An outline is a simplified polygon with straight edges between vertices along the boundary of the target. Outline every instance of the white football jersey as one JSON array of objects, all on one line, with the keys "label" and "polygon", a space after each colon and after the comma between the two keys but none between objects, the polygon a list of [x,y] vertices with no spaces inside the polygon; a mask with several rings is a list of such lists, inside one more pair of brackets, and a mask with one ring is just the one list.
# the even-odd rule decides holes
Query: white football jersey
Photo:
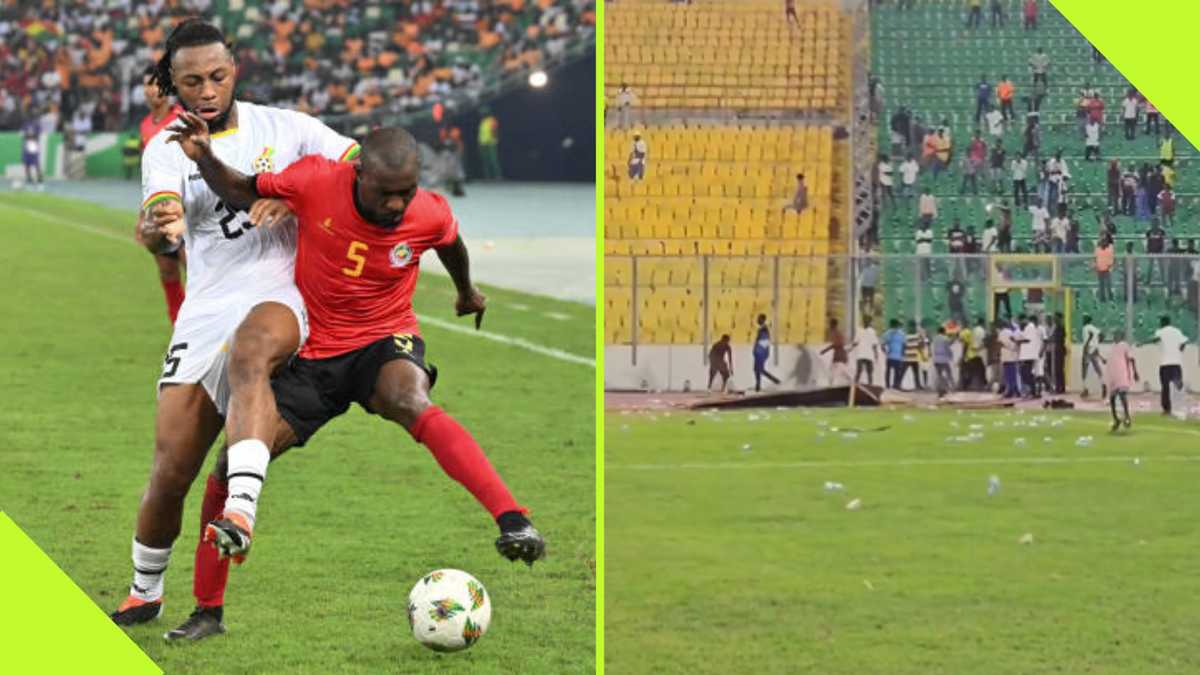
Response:
[{"label": "white football jersey", "polygon": [[[180,312],[181,322],[187,315],[211,313],[214,304],[223,304],[234,296],[242,298],[294,283],[295,227],[258,228],[251,225],[246,211],[236,211],[223,203],[204,181],[195,163],[186,157],[178,143],[166,143],[171,134],[166,128],[154,136],[144,150],[142,161],[143,209],[163,199],[180,198],[187,226],[184,238],[187,255],[186,300]],[[215,155],[227,165],[247,175],[266,172],[279,172],[305,155],[316,154],[335,159],[349,159],[357,153],[358,145],[307,114],[237,101],[237,127],[213,134],[210,142]]]}]

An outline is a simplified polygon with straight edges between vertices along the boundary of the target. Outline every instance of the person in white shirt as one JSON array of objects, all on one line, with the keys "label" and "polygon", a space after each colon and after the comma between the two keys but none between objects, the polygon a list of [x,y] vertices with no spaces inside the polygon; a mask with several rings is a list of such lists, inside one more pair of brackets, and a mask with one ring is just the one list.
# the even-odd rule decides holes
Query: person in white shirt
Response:
[{"label": "person in white shirt", "polygon": [[1010,164],[1013,186],[1014,206],[1019,208],[1023,206],[1029,207],[1028,189],[1026,181],[1029,163],[1023,152],[1017,155]]},{"label": "person in white shirt", "polygon": [[993,220],[990,219],[985,222],[985,228],[982,234],[981,249],[983,253],[992,253],[996,252],[996,245],[998,237],[998,231]]},{"label": "person in white shirt", "polygon": [[874,365],[878,361],[880,350],[880,344],[878,336],[872,325],[872,318],[866,315],[863,319],[863,328],[859,331],[850,347],[851,352],[855,355],[856,369],[853,383],[858,384],[864,371],[867,376],[867,385],[873,385],[873,373]]},{"label": "person in white shirt", "polygon": [[1004,398],[1020,398],[1021,390],[1018,377],[1019,355],[1019,347],[1020,343],[1019,336],[1010,322],[1005,320],[997,320],[996,324],[998,329],[998,340],[1000,344],[1000,354],[1003,371],[1003,382]]},{"label": "person in white shirt", "polygon": [[910,198],[914,196],[915,192],[915,187],[920,171],[920,166],[915,157],[909,156],[900,166],[900,170],[902,178],[901,195],[906,198]]},{"label": "person in white shirt", "polygon": [[993,108],[984,116],[987,126],[989,135],[996,140],[1002,139],[1004,132],[1004,117],[1000,110]]},{"label": "person in white shirt", "polygon": [[1034,204],[1028,208],[1032,217],[1031,226],[1036,251],[1038,246],[1038,242],[1046,241],[1049,213],[1046,207],[1042,205],[1040,200],[1035,200]]},{"label": "person in white shirt", "polygon": [[1084,315],[1083,320],[1082,337],[1083,343],[1081,359],[1081,381],[1083,386],[1081,396],[1086,399],[1089,395],[1087,380],[1089,370],[1094,370],[1101,383],[1101,397],[1105,399],[1107,395],[1101,363],[1105,362],[1099,351],[1101,332],[1094,324],[1091,315]]},{"label": "person in white shirt", "polygon": [[1048,204],[1053,204],[1059,202],[1059,195],[1063,187],[1064,178],[1070,178],[1071,175],[1066,161],[1062,156],[1062,151],[1058,150],[1055,155],[1046,161],[1045,166],[1045,170],[1050,189],[1047,200]]},{"label": "person in white shirt", "polygon": [[1125,140],[1135,140],[1138,117],[1139,101],[1135,90],[1131,88],[1127,92],[1127,96],[1121,101],[1122,118],[1124,126]]},{"label": "person in white shirt", "polygon": [[632,105],[636,103],[638,99],[636,95],[629,87],[626,83],[622,83],[616,95],[616,103],[618,115],[618,127],[623,128],[628,127],[630,122],[631,110]]},{"label": "person in white shirt", "polygon": [[920,218],[922,224],[931,224],[938,214],[937,200],[932,194],[929,188],[926,187],[918,201],[918,210]]},{"label": "person in white shirt", "polygon": [[895,198],[893,188],[894,185],[893,166],[888,156],[880,154],[877,167],[877,177],[881,191],[882,199],[887,200],[893,207],[895,203]]},{"label": "person in white shirt", "polygon": [[1089,120],[1085,127],[1085,146],[1084,161],[1101,160],[1100,141],[1100,135],[1101,131],[1099,123],[1093,120]]},{"label": "person in white shirt", "polygon": [[1161,404],[1164,416],[1172,414],[1172,387],[1182,392],[1184,385],[1182,375],[1182,357],[1189,340],[1179,329],[1171,325],[1170,316],[1165,315],[1160,318],[1160,327],[1154,334],[1154,338],[1140,345],[1158,343],[1161,349],[1159,371],[1161,391]]},{"label": "person in white shirt", "polygon": [[934,237],[931,225],[927,222],[923,222],[919,225],[915,235],[915,251],[917,255],[921,260],[921,278],[922,282],[928,279],[931,273],[932,263],[929,256],[933,254],[932,247],[933,237]]},{"label": "person in white shirt", "polygon": [[1049,221],[1049,232],[1051,239],[1051,245],[1053,253],[1060,253],[1064,252],[1070,228],[1070,220],[1067,215],[1066,209],[1060,209],[1057,216]]},{"label": "person in white shirt", "polygon": [[1027,398],[1033,398],[1040,397],[1040,390],[1038,376],[1035,368],[1041,357],[1043,342],[1040,328],[1037,324],[1036,318],[1021,316],[1018,322],[1024,326],[1020,332],[1020,345],[1018,349],[1018,357],[1023,387],[1025,388]]}]

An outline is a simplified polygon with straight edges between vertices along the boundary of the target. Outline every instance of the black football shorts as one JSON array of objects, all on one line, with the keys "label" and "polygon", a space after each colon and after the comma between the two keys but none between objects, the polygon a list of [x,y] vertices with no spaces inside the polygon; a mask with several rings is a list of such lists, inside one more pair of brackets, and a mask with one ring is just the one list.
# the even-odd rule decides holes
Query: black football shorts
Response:
[{"label": "black football shorts", "polygon": [[328,421],[346,412],[351,403],[357,403],[365,410],[372,413],[368,403],[374,389],[379,372],[386,363],[398,359],[410,361],[428,373],[431,388],[437,379],[437,369],[426,364],[424,358],[425,346],[421,337],[408,334],[400,334],[380,339],[360,349],[326,359],[309,359],[294,357],[271,381],[278,411],[295,433],[298,446],[302,446]]}]

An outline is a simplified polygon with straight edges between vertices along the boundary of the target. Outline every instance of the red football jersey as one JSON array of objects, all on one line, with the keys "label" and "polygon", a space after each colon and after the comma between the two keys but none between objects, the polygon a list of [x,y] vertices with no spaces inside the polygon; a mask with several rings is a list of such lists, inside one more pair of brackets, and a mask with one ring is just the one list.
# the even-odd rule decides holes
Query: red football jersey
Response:
[{"label": "red football jersey", "polygon": [[284,198],[297,217],[299,227],[295,279],[307,307],[311,332],[299,355],[313,359],[328,358],[367,346],[378,339],[397,334],[420,334],[411,300],[419,273],[419,258],[424,251],[453,243],[458,235],[458,224],[444,196],[418,189],[398,228],[384,228],[365,221],[355,207],[353,194],[356,165],[308,155],[278,173],[257,174],[257,192],[263,197]]},{"label": "red football jersey", "polygon": [[176,103],[170,109],[167,115],[157,123],[154,122],[152,113],[147,114],[140,123],[140,132],[142,147],[145,148],[153,137],[161,130],[166,127],[174,121],[182,110],[180,105]]}]

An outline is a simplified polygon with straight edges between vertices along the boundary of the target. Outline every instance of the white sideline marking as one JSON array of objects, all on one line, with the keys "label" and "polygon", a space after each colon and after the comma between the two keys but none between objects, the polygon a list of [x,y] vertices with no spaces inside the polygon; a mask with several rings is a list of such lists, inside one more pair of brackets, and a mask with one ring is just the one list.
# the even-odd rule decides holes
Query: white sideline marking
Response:
[{"label": "white sideline marking", "polygon": [[[559,360],[588,366],[595,370],[595,360],[559,349],[548,347],[519,338],[472,328],[434,317],[417,315],[421,322],[454,332],[475,336],[496,342],[517,347]],[[34,209],[10,204],[0,201],[0,206],[13,209],[57,224],[68,226],[83,232],[138,246],[132,236],[124,237],[109,231],[64,219]],[[521,308],[528,309],[527,305]]]},{"label": "white sideline marking", "polygon": [[566,321],[572,318],[568,315],[563,313],[557,312],[544,312],[543,315],[548,318],[560,321]]},{"label": "white sideline marking", "polygon": [[128,237],[122,236],[107,230],[59,218],[43,212],[25,207],[13,205],[5,202],[0,202],[0,206],[13,209],[49,222],[67,226],[88,233],[114,240],[137,245],[131,230]]},{"label": "white sideline marking", "polygon": [[476,330],[472,326],[462,325],[439,318],[422,315],[417,315],[420,322],[458,333],[476,336],[496,342],[522,348],[540,354],[564,361],[588,366],[595,370],[595,360],[579,355],[554,348],[548,347],[519,338],[482,330]]},{"label": "white sideline marking", "polygon": [[[962,465],[1039,464],[1131,463],[1135,458],[1131,456],[1091,457],[1038,457],[1016,458],[960,458],[836,461],[811,461],[768,463],[746,463],[728,462],[661,464],[621,464],[605,463],[608,469],[639,471],[714,470],[745,469],[798,469],[821,468],[875,467]],[[1173,455],[1157,457],[1142,457],[1145,463],[1164,462],[1200,462],[1200,456],[1189,456]]]}]

